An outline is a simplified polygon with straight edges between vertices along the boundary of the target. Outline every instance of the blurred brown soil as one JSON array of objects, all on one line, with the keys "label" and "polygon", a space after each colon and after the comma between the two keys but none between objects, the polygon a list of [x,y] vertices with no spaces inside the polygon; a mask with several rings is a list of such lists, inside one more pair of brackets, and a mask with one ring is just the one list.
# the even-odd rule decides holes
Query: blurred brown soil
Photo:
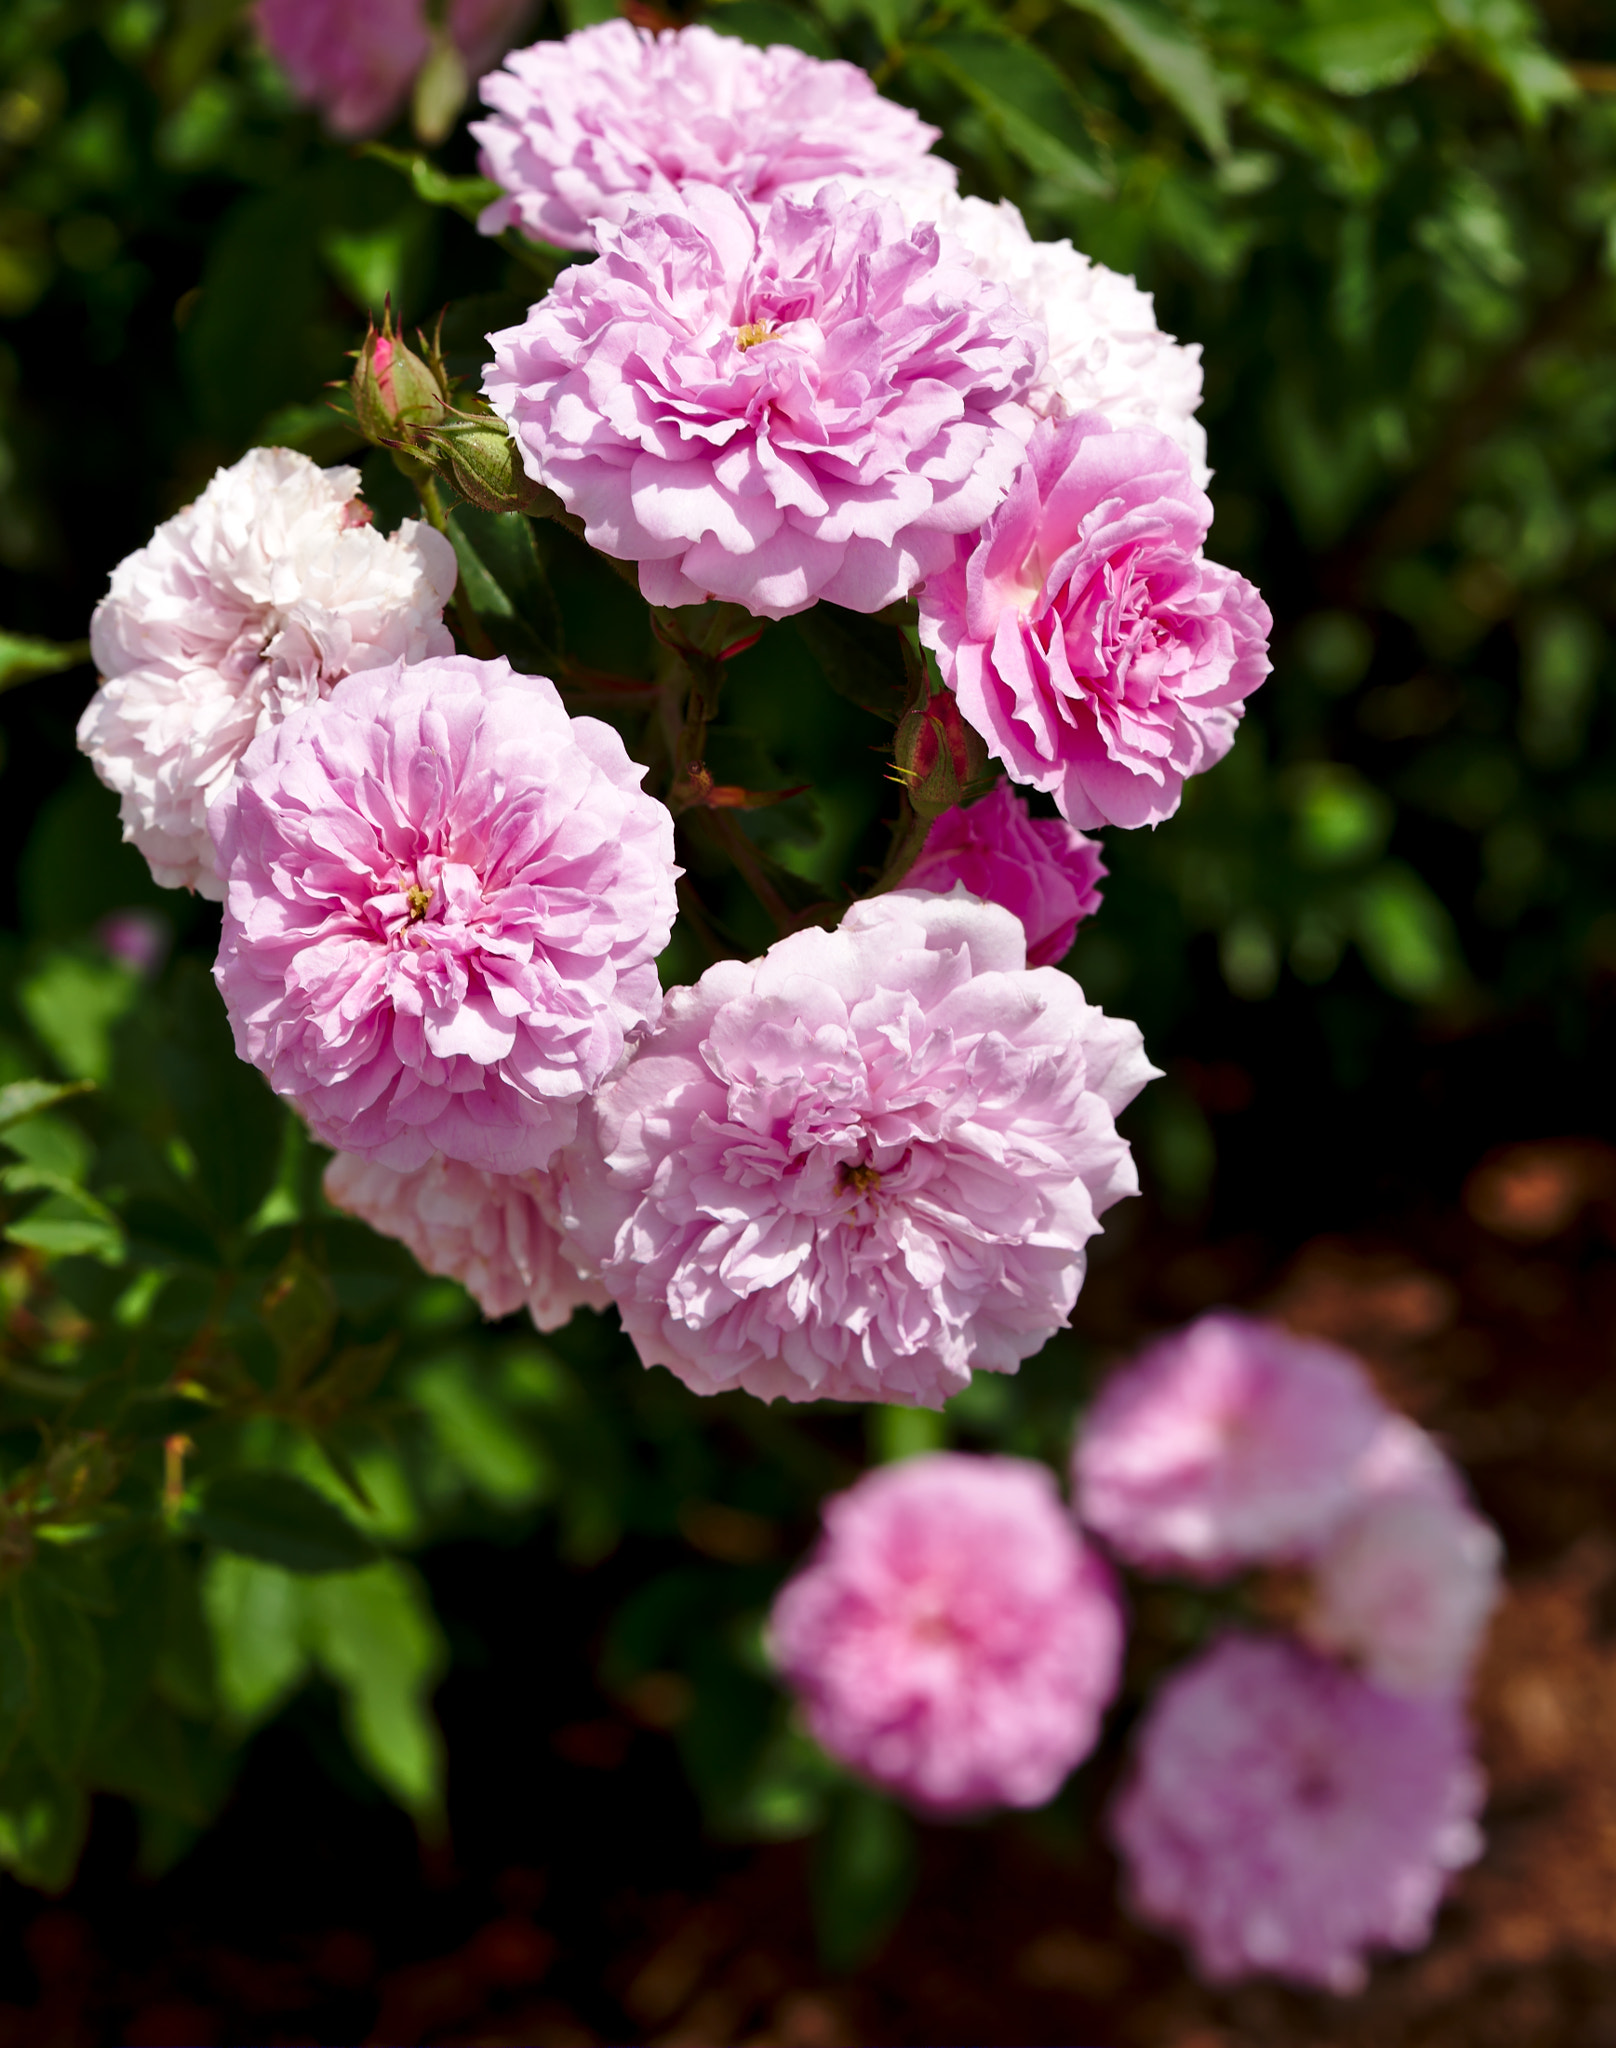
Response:
[{"label": "blurred brown soil", "polygon": [[[137,1962],[110,1959],[104,1903],[6,1901],[6,1920],[24,1928],[31,1990],[0,2006],[0,2048],[337,2040],[578,2048],[614,2041],[706,2048],[730,2044],[991,2043],[1133,2048],[1616,2048],[1616,1152],[1573,1140],[1513,1149],[1483,1162],[1466,1185],[1463,1210],[1408,1216],[1392,1229],[1312,1243],[1277,1270],[1252,1241],[1209,1247],[1151,1228],[1097,1267],[1081,1306],[1086,1335],[1116,1349],[1217,1302],[1242,1301],[1355,1348],[1369,1361],[1387,1396],[1448,1444],[1506,1539],[1511,1578],[1477,1685],[1476,1713],[1490,1789],[1486,1856],[1456,1884],[1427,1951],[1381,1964],[1363,1995],[1342,2001],[1262,1983],[1217,1992],[1197,1983],[1175,1948],[1132,1925],[1114,1902],[1115,1871],[1097,1838],[1032,1819],[922,1832],[922,1881],[911,1909],[879,1957],[851,1978],[829,1979],[815,1959],[801,1849],[789,1844],[731,1860],[701,1897],[674,1890],[621,1897],[600,1920],[606,1948],[584,1979],[545,1919],[563,1876],[508,1871],[482,1881],[470,1935],[436,1953],[387,1963],[383,1937],[339,1930],[296,1941],[267,1929],[258,1954],[202,1943],[179,1928]],[[553,1742],[582,1771],[613,1771],[631,1745],[663,1740],[609,1720],[556,1730]]]}]

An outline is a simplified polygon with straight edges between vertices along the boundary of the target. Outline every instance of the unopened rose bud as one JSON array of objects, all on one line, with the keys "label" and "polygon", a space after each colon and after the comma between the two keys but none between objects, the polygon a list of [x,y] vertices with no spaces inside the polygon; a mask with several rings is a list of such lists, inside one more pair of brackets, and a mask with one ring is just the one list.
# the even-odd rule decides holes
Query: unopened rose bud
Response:
[{"label": "unopened rose bud", "polygon": [[419,451],[460,496],[481,509],[492,511],[530,511],[548,493],[524,471],[519,451],[501,421],[491,416],[450,419],[424,437],[427,445]]},{"label": "unopened rose bud", "polygon": [[393,328],[389,310],[379,331],[372,324],[358,358],[351,382],[353,405],[360,431],[372,443],[387,447],[413,446],[446,416],[450,397],[439,370],[405,345]]},{"label": "unopened rose bud", "polygon": [[902,717],[894,737],[894,759],[898,778],[904,783],[914,812],[922,818],[936,818],[974,795],[987,771],[988,755],[980,736],[961,718],[953,692],[944,690]]}]

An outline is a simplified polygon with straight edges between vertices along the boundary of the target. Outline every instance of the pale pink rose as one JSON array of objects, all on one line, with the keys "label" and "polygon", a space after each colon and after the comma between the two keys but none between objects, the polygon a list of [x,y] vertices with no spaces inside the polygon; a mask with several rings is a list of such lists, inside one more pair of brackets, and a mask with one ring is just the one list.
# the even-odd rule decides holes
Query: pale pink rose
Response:
[{"label": "pale pink rose", "polygon": [[370,526],[355,468],[323,470],[296,451],[259,447],[215,475],[199,499],[159,527],[149,543],[119,564],[91,622],[92,651],[103,682],[80,719],[77,739],[102,781],[119,793],[123,835],[145,856],[159,884],[223,896],[207,819],[252,740],[291,711],[320,699],[348,674],[454,652],[442,615],[459,573],[451,544],[430,527],[408,520],[390,537]]},{"label": "pale pink rose", "polygon": [[950,562],[928,575],[920,600],[921,637],[934,651],[964,715],[1014,780],[1053,794],[1063,815],[1077,827],[1156,824],[1177,810],[1185,779],[1219,761],[1232,744],[1245,700],[1268,673],[1269,610],[1249,582],[1201,555],[1213,512],[1178,444],[1149,428],[1117,428],[1096,412],[1039,424],[1013,485],[976,534],[956,540]]},{"label": "pale pink rose", "polygon": [[425,1271],[459,1281],[488,1317],[501,1318],[525,1306],[540,1332],[563,1327],[577,1306],[608,1307],[608,1299],[600,1285],[582,1279],[562,1253],[554,1190],[546,1172],[499,1176],[441,1156],[408,1173],[340,1152],[327,1164],[323,1184],[328,1201],[405,1245]]},{"label": "pale pink rose", "polygon": [[583,520],[590,546],[639,565],[640,589],[652,603],[677,607],[716,596],[762,617],[782,617],[824,598],[864,613],[882,609],[952,557],[955,535],[976,530],[1009,486],[1033,419],[1020,400],[1043,359],[1043,332],[1017,312],[1006,294],[942,254],[934,229],[906,231],[894,204],[827,184],[807,201],[779,198],[763,211],[714,186],[697,185],[598,232],[601,257],[567,269],[522,325],[493,335],[484,391],[520,446],[526,470]]},{"label": "pale pink rose", "polygon": [[1072,945],[1078,923],[1099,909],[1099,882],[1106,873],[1099,845],[1061,820],[1031,818],[1026,802],[1002,780],[991,793],[965,808],[952,808],[933,821],[922,853],[904,879],[904,887],[944,894],[957,885],[1016,914],[1026,931],[1029,966],[1058,965]]},{"label": "pale pink rose", "polygon": [[1010,912],[965,896],[897,892],[854,905],[835,933],[809,928],[776,943],[760,961],[718,963],[692,988],[670,991],[662,1023],[597,1095],[564,1168],[562,1209],[576,1263],[602,1276],[645,1365],[664,1364],[699,1393],[740,1386],[764,1398],[878,1400],[937,1407],[977,1370],[1011,1371],[1067,1320],[1102,1211],[1137,1187],[1132,1161],[1113,1119],[1152,1074],[1135,1025],[1101,1015],[1062,972],[1025,968],[1025,934]]},{"label": "pale pink rose", "polygon": [[1454,1697],[1400,1698],[1288,1641],[1230,1635],[1171,1676],[1155,1695],[1136,1740],[1131,1776],[1112,1812],[1111,1833],[1122,1858],[1128,1899],[1138,1915],[1185,1937],[1203,1974],[1214,1983],[1267,1973],[1344,1994],[1362,1988],[1371,1949],[1416,1950],[1425,1944],[1449,1876],[1481,1853],[1476,1821],[1484,1791],[1461,1706]]},{"label": "pale pink rose", "polygon": [[[401,110],[432,48],[426,0],[255,0],[253,16],[265,46],[284,72],[299,102],[319,108],[332,134],[352,140],[386,130]],[[534,14],[534,0],[449,0],[447,23],[450,39],[471,76],[497,61]]]},{"label": "pale pink rose", "polygon": [[241,1054],[298,1106],[320,1141],[408,1173],[438,1153],[499,1174],[539,1169],[574,1133],[579,1105],[661,1007],[656,965],[675,915],[671,817],[638,787],[643,774],[609,725],[568,716],[550,680],[514,673],[507,662],[449,657],[351,677],[331,695],[262,734],[210,818],[228,891],[216,976]]},{"label": "pale pink rose", "polygon": [[1077,1538],[1048,1471],[1028,1460],[937,1453],[878,1468],[824,1506],[824,1535],[813,1557],[777,1596],[768,1629],[772,1658],[802,1701],[809,1730],[830,1755],[931,1813],[954,1814],[996,1806],[1032,1807],[1045,1803],[1092,1748],[1119,1677],[1123,1632],[1119,1604],[1108,1567]]},{"label": "pale pink rose", "polygon": [[594,247],[596,223],[621,225],[636,204],[667,202],[692,182],[723,186],[764,205],[783,192],[805,199],[829,179],[897,178],[940,199],[954,190],[953,166],[926,153],[939,132],[877,92],[865,72],[850,63],[821,61],[788,46],[754,47],[700,24],[654,34],[616,19],[511,53],[502,70],[482,80],[482,97],[494,116],[471,126],[481,146],[480,167],[505,193],[484,211],[479,224],[489,234],[515,225],[534,238],[574,250]]},{"label": "pale pink rose", "polygon": [[1457,1474],[1428,1436],[1402,1417],[1389,1417],[1356,1473],[1356,1499],[1330,1533],[1313,1561],[1314,1596],[1303,1629],[1315,1646],[1357,1662],[1369,1677],[1391,1690],[1413,1693],[1464,1690],[1499,1591],[1501,1545],[1496,1531],[1467,1504]]},{"label": "pale pink rose", "polygon": [[1375,1439],[1385,1413],[1360,1363],[1333,1346],[1245,1316],[1220,1311],[1156,1341],[1107,1381],[1080,1431],[1074,1453],[1074,1495],[1081,1520],[1131,1564],[1213,1578],[1250,1565],[1295,1562],[1310,1556],[1355,1500],[1355,1470]]},{"label": "pale pink rose", "polygon": [[1210,479],[1205,431],[1196,415],[1203,394],[1200,344],[1181,344],[1157,326],[1152,298],[1130,278],[1092,261],[1066,241],[1034,241],[1015,205],[925,190],[888,176],[879,187],[897,200],[911,226],[930,220],[961,249],[977,275],[1006,287],[1022,310],[1048,330],[1050,355],[1028,398],[1037,413],[1058,419],[1092,411],[1101,413],[1116,426],[1150,426],[1166,434],[1184,450],[1196,488],[1204,490]]}]

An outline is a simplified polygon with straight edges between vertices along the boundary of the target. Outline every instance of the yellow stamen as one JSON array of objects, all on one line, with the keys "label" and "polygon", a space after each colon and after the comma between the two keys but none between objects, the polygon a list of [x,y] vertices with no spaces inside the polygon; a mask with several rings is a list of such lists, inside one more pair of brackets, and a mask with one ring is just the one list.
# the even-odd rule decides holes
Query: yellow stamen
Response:
[{"label": "yellow stamen", "polygon": [[851,1188],[861,1197],[872,1193],[880,1186],[881,1176],[878,1170],[868,1163],[853,1165],[844,1163],[840,1169],[840,1179],[844,1188]]},{"label": "yellow stamen", "polygon": [[408,920],[412,925],[424,918],[432,902],[432,891],[416,884],[405,891],[408,908]]},{"label": "yellow stamen", "polygon": [[765,322],[747,322],[736,330],[736,340],[738,348],[745,351],[761,343],[775,338],[777,331],[772,324]]}]

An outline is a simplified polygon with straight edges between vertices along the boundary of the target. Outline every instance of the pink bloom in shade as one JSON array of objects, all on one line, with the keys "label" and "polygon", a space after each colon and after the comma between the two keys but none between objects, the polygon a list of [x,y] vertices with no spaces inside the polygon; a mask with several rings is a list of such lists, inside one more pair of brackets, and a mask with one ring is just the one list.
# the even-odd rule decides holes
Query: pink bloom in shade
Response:
[{"label": "pink bloom in shade", "polygon": [[145,979],[154,976],[163,964],[172,944],[172,930],[167,920],[153,912],[137,908],[126,908],[109,913],[95,926],[95,936],[107,954]]},{"label": "pink bloom in shade", "polygon": [[334,135],[356,139],[385,129],[397,114],[431,49],[423,0],[267,0],[256,0],[254,19],[267,49],[284,71],[298,100],[319,107]]},{"label": "pink bloom in shade", "polygon": [[958,884],[982,899],[1002,905],[1019,918],[1026,932],[1029,967],[1057,965],[1071,948],[1078,922],[1099,909],[1099,882],[1106,872],[1098,845],[1061,820],[1032,819],[1026,803],[1003,780],[990,794],[969,806],[946,811],[932,823],[924,849],[904,880],[904,887],[944,894]]},{"label": "pink bloom in shade", "polygon": [[1105,1384],[1081,1431],[1074,1452],[1075,1495],[1080,1519],[1131,1564],[1213,1578],[1249,1565],[1292,1562],[1310,1553],[1341,1518],[1355,1497],[1355,1470],[1377,1435],[1385,1413],[1359,1362],[1335,1347],[1241,1315],[1220,1311],[1153,1343]]},{"label": "pink bloom in shade", "polygon": [[760,961],[715,964],[695,987],[670,991],[662,1023],[599,1093],[566,1161],[561,1205],[575,1264],[602,1277],[645,1365],[663,1364],[701,1394],[739,1386],[763,1398],[878,1400],[937,1407],[978,1369],[1011,1371],[1068,1318],[1101,1212],[1137,1188],[1132,1159],[1113,1119],[1151,1075],[1136,1027],[1090,1008],[1072,979],[1050,968],[1026,970],[1023,928],[1008,911],[956,894],[894,893],[854,905],[835,933],[809,928],[776,943]]},{"label": "pink bloom in shade", "polygon": [[661,1007],[654,959],[666,944],[675,912],[671,817],[638,787],[642,775],[613,729],[591,718],[569,719],[550,680],[514,673],[507,662],[450,657],[358,676],[255,741],[231,790],[210,815],[228,894],[216,974],[241,1056],[265,1072],[277,1093],[296,1102],[320,1141],[408,1173],[438,1153],[497,1174],[542,1168],[576,1128],[578,1106]]},{"label": "pink bloom in shade", "polygon": [[[254,19],[265,46],[286,75],[298,100],[320,109],[332,134],[353,140],[385,130],[398,114],[433,47],[425,0],[289,0],[255,0]],[[532,0],[450,0],[446,22],[450,37],[468,71],[474,74],[497,60],[524,27],[534,10]]]},{"label": "pink bloom in shade", "polygon": [[442,614],[459,573],[451,543],[427,525],[405,520],[391,537],[371,526],[354,468],[323,470],[294,450],[258,448],[215,475],[197,501],[160,526],[148,544],[120,562],[90,624],[92,651],[103,682],[79,721],[77,739],[102,781],[119,793],[123,834],[145,857],[158,884],[223,897],[207,820],[254,735],[328,692],[347,674],[454,651]]},{"label": "pink bloom in shade", "polygon": [[1269,610],[1247,580],[1201,556],[1213,512],[1178,444],[1150,427],[1114,427],[1096,412],[1039,423],[1016,481],[978,534],[956,541],[951,561],[928,578],[921,596],[921,637],[935,652],[963,712],[1015,780],[1053,794],[1064,816],[1077,827],[1156,824],[1177,810],[1185,778],[1211,766],[1230,749],[1245,700],[1268,673]]},{"label": "pink bloom in shade", "polygon": [[1498,1594],[1501,1547],[1496,1531],[1468,1505],[1456,1473],[1428,1436],[1402,1417],[1389,1417],[1357,1471],[1358,1498],[1331,1532],[1313,1562],[1314,1599],[1302,1627],[1318,1648],[1352,1659],[1376,1682],[1391,1690],[1413,1693],[1463,1690]]},{"label": "pink bloom in shade", "polygon": [[577,1306],[608,1307],[608,1299],[599,1284],[582,1280],[562,1253],[554,1192],[548,1174],[498,1175],[441,1156],[408,1173],[339,1152],[327,1165],[323,1184],[329,1202],[406,1245],[425,1271],[460,1281],[489,1318],[504,1317],[525,1306],[540,1332],[563,1327]]},{"label": "pink bloom in shade", "polygon": [[621,225],[638,202],[667,203],[691,182],[721,186],[765,205],[782,191],[804,199],[829,179],[897,179],[941,196],[953,193],[954,167],[926,153],[938,133],[909,110],[880,96],[864,71],[847,62],[823,62],[786,45],[760,49],[701,25],[654,34],[616,19],[514,52],[480,87],[493,117],[472,125],[484,174],[504,189],[478,222],[487,234],[515,225],[534,238],[572,249],[593,248],[597,222]]},{"label": "pink bloom in shade", "polygon": [[1111,1813],[1111,1833],[1123,1859],[1131,1905],[1141,1916],[1185,1936],[1205,1977],[1222,1982],[1261,1972],[1347,1994],[1366,1981],[1366,1952],[1378,1946],[1411,1951],[1424,1945],[1451,1873],[1474,1860],[1482,1848],[1476,1820],[1485,1791],[1456,1698],[1399,1698],[1287,1641],[1229,1635],[1170,1677],[1155,1696],[1137,1739],[1130,1779]]},{"label": "pink bloom in shade", "polygon": [[809,201],[779,198],[764,212],[713,186],[688,186],[679,199],[599,230],[600,258],[566,270],[523,325],[489,337],[495,355],[483,388],[521,447],[526,469],[583,519],[590,546],[639,564],[641,590],[653,604],[678,606],[717,596],[770,618],[801,610],[821,597],[867,613],[901,597],[952,556],[955,535],[977,529],[1011,483],[1033,417],[1019,401],[1042,361],[1043,333],[1014,308],[1007,294],[941,253],[934,229],[906,230],[893,203],[826,185]]},{"label": "pink bloom in shade", "polygon": [[823,1536],[815,1555],[776,1597],[769,1628],[770,1654],[801,1699],[811,1734],[828,1752],[868,1778],[935,1814],[1044,1804],[1091,1749],[1119,1678],[1123,1633],[1119,1602],[1108,1567],[1074,1532],[1048,1471],[1025,1459],[936,1453],[875,1469],[825,1506]]}]

